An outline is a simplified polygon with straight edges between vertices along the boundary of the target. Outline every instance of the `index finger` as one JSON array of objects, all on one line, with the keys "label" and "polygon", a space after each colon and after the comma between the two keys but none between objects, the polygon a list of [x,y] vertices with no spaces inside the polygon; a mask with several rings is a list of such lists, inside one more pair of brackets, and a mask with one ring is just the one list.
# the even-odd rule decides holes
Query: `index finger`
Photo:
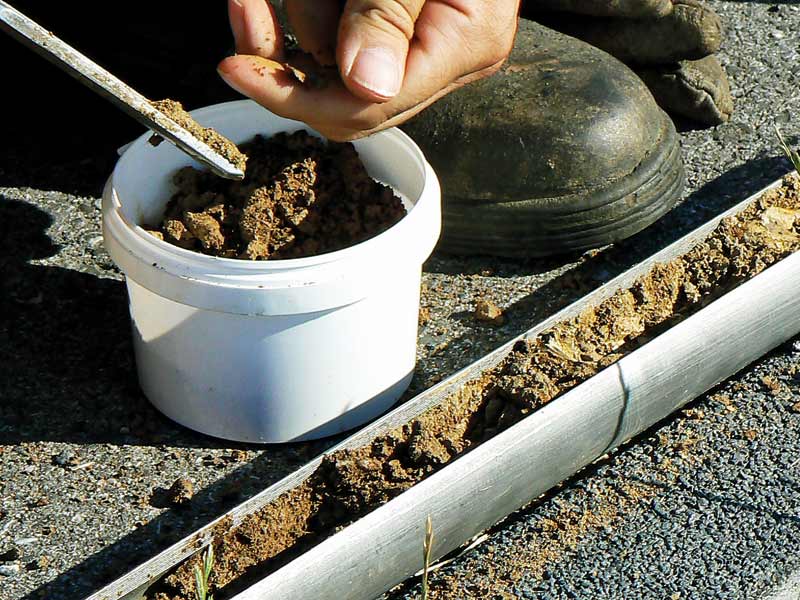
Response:
[{"label": "index finger", "polygon": [[283,36],[272,6],[267,0],[228,0],[228,11],[230,24],[235,42],[236,52],[241,54],[254,55],[280,60],[283,55]]}]

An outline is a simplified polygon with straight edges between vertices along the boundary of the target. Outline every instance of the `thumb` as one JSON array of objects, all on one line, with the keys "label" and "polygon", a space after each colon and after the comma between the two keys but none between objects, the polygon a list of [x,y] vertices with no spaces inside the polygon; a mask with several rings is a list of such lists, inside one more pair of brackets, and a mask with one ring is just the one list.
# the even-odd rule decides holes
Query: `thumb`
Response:
[{"label": "thumb", "polygon": [[415,23],[426,0],[348,0],[340,20],[337,49],[337,59],[344,84],[355,95],[365,100],[376,102],[384,102],[396,96],[402,87],[410,41],[413,36]]}]

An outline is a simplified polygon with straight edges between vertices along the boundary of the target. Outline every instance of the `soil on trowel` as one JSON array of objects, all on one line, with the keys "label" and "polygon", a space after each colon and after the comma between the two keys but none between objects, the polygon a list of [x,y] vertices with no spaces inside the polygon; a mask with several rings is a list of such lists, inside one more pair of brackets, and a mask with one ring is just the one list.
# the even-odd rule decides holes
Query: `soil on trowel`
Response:
[{"label": "soil on trowel", "polygon": [[240,147],[247,157],[248,167],[244,181],[232,181],[219,178],[208,172],[189,167],[179,170],[173,178],[177,189],[168,204],[161,224],[150,232],[176,246],[219,257],[259,260],[300,258],[343,249],[371,238],[397,223],[406,213],[403,203],[389,187],[377,182],[370,177],[352,144],[326,142],[301,130],[290,134],[281,133],[269,138],[258,136]]},{"label": "soil on trowel", "polygon": [[[360,448],[340,450],[325,456],[313,475],[256,512],[246,516],[239,526],[214,535],[216,561],[211,579],[215,599],[223,600],[363,515],[395,497],[440,468],[588,378],[665,329],[800,248],[800,179],[789,175],[780,188],[767,192],[738,214],[724,219],[711,234],[684,254],[664,264],[657,264],[629,288],[618,291],[602,302],[548,329],[534,339],[519,341],[499,364],[456,390],[437,406]],[[190,600],[196,596],[193,569],[200,559],[196,555],[174,569],[152,590],[150,598]]]},{"label": "soil on trowel", "polygon": [[213,129],[204,127],[195,121],[189,113],[185,111],[181,103],[170,99],[150,102],[154,107],[207,145],[230,162],[241,171],[245,171],[247,158],[234,143]]}]

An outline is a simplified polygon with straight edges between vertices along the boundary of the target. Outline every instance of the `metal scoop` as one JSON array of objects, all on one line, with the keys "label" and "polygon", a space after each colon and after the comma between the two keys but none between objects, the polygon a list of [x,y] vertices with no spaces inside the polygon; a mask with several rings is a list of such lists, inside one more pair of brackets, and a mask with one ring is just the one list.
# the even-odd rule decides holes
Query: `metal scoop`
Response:
[{"label": "metal scoop", "polygon": [[104,69],[2,0],[0,0],[0,27],[14,37],[96,92],[105,97],[160,136],[173,142],[177,147],[209,167],[217,175],[231,179],[243,179],[244,173],[231,162],[151,105],[148,99]]}]

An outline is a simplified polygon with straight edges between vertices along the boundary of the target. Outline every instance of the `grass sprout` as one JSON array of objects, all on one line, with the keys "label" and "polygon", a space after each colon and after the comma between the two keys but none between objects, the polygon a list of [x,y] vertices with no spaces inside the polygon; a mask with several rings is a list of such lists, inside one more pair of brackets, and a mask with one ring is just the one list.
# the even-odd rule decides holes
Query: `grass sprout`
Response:
[{"label": "grass sprout", "polygon": [[423,543],[423,562],[422,585],[422,600],[428,600],[429,594],[428,576],[430,567],[432,547],[434,537],[431,518],[429,514],[426,520],[426,531]]},{"label": "grass sprout", "polygon": [[795,170],[800,174],[800,154],[797,150],[793,150],[786,142],[783,137],[779,128],[775,125],[775,130],[779,140],[779,142],[784,152],[787,156],[793,165]]},{"label": "grass sprout", "polygon": [[194,565],[194,571],[196,586],[195,594],[197,600],[213,600],[213,596],[209,592],[209,582],[214,564],[214,557],[213,544],[210,543],[203,555],[202,568],[198,565]]}]

